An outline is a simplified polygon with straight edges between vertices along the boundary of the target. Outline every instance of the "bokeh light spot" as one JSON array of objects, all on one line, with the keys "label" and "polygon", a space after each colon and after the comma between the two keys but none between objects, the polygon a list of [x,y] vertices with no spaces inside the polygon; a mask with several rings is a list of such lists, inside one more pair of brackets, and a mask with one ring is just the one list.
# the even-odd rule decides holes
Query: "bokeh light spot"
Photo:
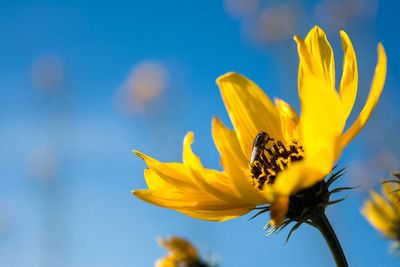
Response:
[{"label": "bokeh light spot", "polygon": [[35,59],[32,66],[32,82],[35,87],[41,90],[53,90],[59,88],[63,82],[64,78],[64,66],[61,58],[56,55],[52,54],[42,54]]}]

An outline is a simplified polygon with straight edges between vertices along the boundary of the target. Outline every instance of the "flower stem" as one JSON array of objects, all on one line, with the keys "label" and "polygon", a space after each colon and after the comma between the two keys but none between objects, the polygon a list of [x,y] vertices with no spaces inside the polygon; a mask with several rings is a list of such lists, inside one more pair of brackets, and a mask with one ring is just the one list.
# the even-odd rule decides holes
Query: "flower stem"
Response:
[{"label": "flower stem", "polygon": [[348,264],[342,248],[336,235],[328,219],[325,214],[326,213],[321,213],[320,215],[313,218],[312,221],[316,228],[318,228],[320,232],[321,232],[331,251],[335,259],[336,265],[339,267],[348,267]]}]

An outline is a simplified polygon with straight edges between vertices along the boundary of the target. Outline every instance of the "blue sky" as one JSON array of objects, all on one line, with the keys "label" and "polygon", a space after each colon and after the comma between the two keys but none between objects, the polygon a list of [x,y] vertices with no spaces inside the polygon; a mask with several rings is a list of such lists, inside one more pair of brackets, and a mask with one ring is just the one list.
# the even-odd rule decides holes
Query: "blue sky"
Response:
[{"label": "blue sky", "polygon": [[[130,152],[134,148],[165,161],[180,161],[182,138],[188,130],[196,134],[194,148],[207,167],[218,168],[218,156],[213,146],[210,127],[212,116],[216,115],[230,124],[214,80],[228,71],[237,71],[253,79],[272,97],[281,97],[297,107],[297,53],[292,37],[294,33],[304,36],[315,23],[326,29],[334,49],[339,74],[342,56],[338,27],[317,15],[327,1],[260,1],[258,10],[248,17],[234,16],[222,1],[172,1],[150,0],[113,3],[100,1],[1,1],[0,7],[0,171],[0,265],[12,267],[27,266],[37,267],[58,266],[153,266],[153,262],[166,252],[155,244],[155,238],[175,234],[189,238],[205,256],[215,255],[222,266],[333,266],[333,261],[321,236],[308,226],[301,227],[285,245],[286,232],[266,237],[261,229],[268,220],[267,216],[248,221],[249,216],[222,223],[204,222],[142,202],[130,194],[131,189],[144,188],[143,174],[144,164]],[[389,243],[364,220],[359,211],[369,189],[376,188],[382,176],[387,176],[391,168],[399,167],[400,143],[396,139],[399,128],[400,113],[397,104],[399,98],[399,63],[398,36],[394,34],[399,24],[398,6],[390,6],[388,1],[359,1],[372,9],[371,14],[354,14],[342,25],[351,38],[358,55],[360,82],[357,112],[361,109],[368,91],[376,60],[376,46],[379,41],[385,45],[389,60],[387,83],[375,113],[364,131],[345,152],[340,162],[342,166],[355,166],[338,185],[363,185],[349,194],[345,202],[329,208],[327,212],[347,254],[350,266],[397,266],[400,259],[388,253]],[[160,96],[148,105],[144,111],[126,115],[118,111],[116,96],[132,70],[139,62],[159,62],[168,69],[168,81]],[[267,41],[252,35],[255,17],[260,10],[282,5],[294,7],[295,21],[287,36]],[[32,82],[32,68],[44,54],[57,59],[63,70],[62,81],[55,88],[41,89]],[[31,166],[40,153],[44,151],[44,166],[53,158],[56,162],[55,173],[47,178],[32,175]]]}]

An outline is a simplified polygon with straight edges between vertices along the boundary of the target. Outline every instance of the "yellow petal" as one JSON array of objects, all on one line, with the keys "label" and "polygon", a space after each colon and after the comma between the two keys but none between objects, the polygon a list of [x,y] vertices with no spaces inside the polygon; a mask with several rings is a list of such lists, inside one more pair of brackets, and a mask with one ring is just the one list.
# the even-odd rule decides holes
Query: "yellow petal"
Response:
[{"label": "yellow petal", "polygon": [[200,210],[205,211],[220,211],[243,208],[250,209],[250,207],[242,203],[238,204],[224,202],[217,200],[210,195],[204,192],[200,191],[184,191],[162,190],[134,190],[132,193],[139,198],[149,203],[162,207],[174,209]]},{"label": "yellow petal", "polygon": [[398,217],[400,220],[400,207],[399,203],[400,199],[400,186],[398,183],[394,183],[390,182],[391,183],[384,183],[382,187],[383,189],[384,194],[387,198],[389,200],[390,204],[393,209],[397,214],[396,217]]},{"label": "yellow petal", "polygon": [[[336,142],[344,127],[346,119],[343,112],[343,105],[335,89],[325,80],[319,78],[315,75],[307,68],[303,68],[304,77],[301,86],[301,110],[302,112],[300,124],[300,130],[302,143],[305,151],[305,159],[309,158],[306,163],[313,164],[312,168],[319,170],[323,173],[329,172],[335,159],[336,147]],[[296,41],[299,47],[299,51],[303,50],[304,43],[298,37]],[[304,56],[299,52],[300,61],[304,61]]]},{"label": "yellow petal", "polygon": [[331,85],[331,87],[335,88],[335,69],[334,58],[331,46],[323,30],[317,26],[314,26],[312,30],[308,34],[305,40],[308,50],[313,60],[312,59],[313,69],[317,72],[313,74],[322,74],[323,78]]},{"label": "yellow petal", "polygon": [[[317,182],[321,181],[331,170],[336,159],[337,153],[341,153],[337,149],[337,140],[343,130],[345,122],[343,111],[342,103],[335,89],[324,79],[320,79],[310,72],[309,68],[303,68],[303,78],[301,92],[302,93],[301,104],[302,114],[300,122],[300,131],[302,144],[305,152],[304,159],[291,165],[277,176],[274,187],[278,194],[289,195],[304,188],[311,186]],[[298,38],[299,52],[304,43]],[[304,60],[302,55],[300,55],[300,60]]]},{"label": "yellow petal", "polygon": [[178,263],[180,261],[198,261],[198,254],[196,248],[188,241],[182,238],[176,236],[172,236],[168,239],[159,239],[158,241],[159,245],[164,247],[168,249],[170,251],[166,258],[168,258]]},{"label": "yellow petal", "polygon": [[226,160],[223,160],[222,165],[224,168],[231,162],[243,168],[247,168],[249,163],[249,159],[245,155],[242,150],[235,132],[227,128],[218,118],[214,117],[212,121],[212,132],[214,143],[218,151],[222,158],[226,158]]},{"label": "yellow petal", "polygon": [[371,202],[367,202],[364,206],[362,210],[362,212],[369,222],[377,229],[385,235],[390,238],[395,238],[395,233],[392,232],[390,226],[386,220],[378,214],[380,213],[376,211],[376,209]]},{"label": "yellow petal", "polygon": [[[310,187],[316,183],[323,180],[327,173],[331,170],[332,166],[328,166],[326,159],[321,160],[318,158],[309,158],[294,163],[286,169],[279,173],[273,185],[273,189],[275,193],[279,196],[288,196],[303,189]],[[315,166],[319,163],[324,166]]]},{"label": "yellow petal", "polygon": [[160,178],[169,184],[171,184],[179,188],[198,188],[190,179],[190,175],[186,167],[181,163],[172,162],[168,163],[163,163],[153,158],[138,151],[134,150],[135,154],[145,161],[146,165]]},{"label": "yellow petal", "polygon": [[145,169],[144,172],[144,177],[147,185],[149,189],[154,190],[158,190],[169,189],[174,186],[168,183],[164,180],[152,170],[150,169]]},{"label": "yellow petal", "polygon": [[376,206],[377,207],[378,207],[381,214],[387,221],[391,221],[396,220],[396,214],[391,205],[385,201],[385,199],[377,193],[373,191],[372,193],[371,191],[371,199]]},{"label": "yellow petal", "polygon": [[289,197],[287,196],[280,196],[272,203],[270,211],[271,217],[271,225],[276,227],[281,225],[286,214],[288,209],[289,201]]},{"label": "yellow petal", "polygon": [[197,201],[202,199],[199,197],[203,197],[207,194],[199,195],[201,196],[192,194],[189,200],[184,193],[178,191],[154,190],[135,190],[131,193],[135,195],[135,196],[144,201],[161,207],[174,209],[183,208],[191,208],[196,205]]},{"label": "yellow petal", "polygon": [[387,198],[392,206],[396,206],[397,205],[392,205],[397,203],[399,199],[396,194],[398,192],[392,192],[394,191],[394,187],[393,187],[392,183],[383,183],[382,186],[382,190],[385,197]]},{"label": "yellow petal", "polygon": [[[376,200],[380,198],[379,195],[372,191],[372,195],[375,195],[372,200],[367,201],[364,205],[361,211],[371,224],[385,235],[390,238],[395,238],[397,233],[393,230],[390,218],[388,218],[380,205],[380,203],[375,202]],[[384,200],[382,199],[377,201],[380,202]]]},{"label": "yellow petal", "polygon": [[386,76],[387,66],[387,59],[385,51],[383,46],[380,43],[378,46],[378,62],[375,69],[375,72],[370,91],[366,103],[358,117],[351,127],[345,132],[341,138],[341,146],[344,147],[350,143],[366,124],[379,99],[384,86]]},{"label": "yellow petal", "polygon": [[177,236],[172,236],[166,239],[162,238],[161,238],[157,240],[157,243],[161,246],[170,250],[175,250],[188,252],[191,256],[197,256],[197,252],[193,245],[187,240]]},{"label": "yellow petal", "polygon": [[300,124],[301,139],[306,153],[306,155],[314,155],[325,156],[324,152],[331,150],[334,143],[344,128],[345,122],[342,104],[334,88],[330,87],[330,85],[323,80],[318,79],[310,73],[305,73],[305,77],[303,83],[303,88],[301,89],[303,96],[301,100],[301,108],[302,114]]},{"label": "yellow petal", "polygon": [[206,211],[196,210],[186,210],[182,209],[178,211],[191,217],[198,219],[210,221],[215,221],[220,222],[236,218],[246,214],[252,210],[249,208],[237,208],[239,209],[223,210]]},{"label": "yellow petal", "polygon": [[190,177],[192,181],[198,188],[207,193],[222,201],[235,203],[240,202],[240,198],[232,193],[232,184],[230,184],[225,175],[216,171],[208,170],[203,167],[201,162],[198,156],[193,153],[191,146],[194,140],[194,135],[191,131],[184,137],[183,160],[184,164],[188,167],[190,173]]},{"label": "yellow petal", "polygon": [[298,85],[298,91],[300,100],[301,102],[305,98],[303,90],[310,82],[310,76],[314,77],[313,79],[321,82],[321,84],[316,87],[312,88],[318,96],[319,91],[327,90],[336,92],[335,88],[332,85],[331,81],[327,77],[328,74],[323,72],[321,65],[320,60],[315,59],[315,55],[312,54],[304,40],[295,34],[294,39],[297,44],[298,50],[299,62]]},{"label": "yellow petal", "polygon": [[265,199],[254,186],[251,181],[248,159],[244,155],[241,149],[238,141],[235,132],[225,127],[220,120],[214,117],[212,124],[212,131],[214,142],[221,156],[221,162],[225,170],[231,179],[237,191],[243,200],[249,203],[253,203],[256,205],[267,202]]},{"label": "yellow petal", "polygon": [[298,73],[298,92],[300,100],[303,98],[302,90],[303,86],[304,72],[311,72],[311,73],[315,72],[313,69],[313,60],[308,50],[307,46],[302,38],[296,35],[293,38],[297,44],[298,51],[298,55],[300,60],[299,62]]},{"label": "yellow petal", "polygon": [[351,41],[345,32],[341,30],[340,34],[342,42],[342,45],[344,53],[343,65],[342,67],[343,71],[341,80],[340,85],[339,93],[343,103],[345,116],[347,118],[350,114],[352,110],[356,97],[357,93],[358,81],[358,68],[356,56],[355,52],[352,45]]},{"label": "yellow petal", "polygon": [[161,258],[163,259],[158,259],[155,263],[155,267],[177,267],[176,263],[172,260],[168,258]]},{"label": "yellow petal", "polygon": [[279,112],[281,118],[281,122],[282,132],[284,136],[286,142],[289,142],[293,140],[299,140],[298,128],[299,118],[295,110],[289,104],[282,100],[277,98],[275,98],[275,104]]},{"label": "yellow petal", "polygon": [[240,74],[230,72],[218,78],[217,83],[220,89],[223,100],[228,113],[233,125],[239,141],[246,157],[250,158],[253,140],[259,132],[264,131],[274,138],[282,141],[282,136],[280,122],[280,118],[277,110],[275,106],[268,97],[256,84]]},{"label": "yellow petal", "polygon": [[278,98],[275,98],[275,104],[281,117],[289,119],[294,122],[297,123],[299,120],[299,118],[296,111],[294,110],[292,106],[283,100]]}]

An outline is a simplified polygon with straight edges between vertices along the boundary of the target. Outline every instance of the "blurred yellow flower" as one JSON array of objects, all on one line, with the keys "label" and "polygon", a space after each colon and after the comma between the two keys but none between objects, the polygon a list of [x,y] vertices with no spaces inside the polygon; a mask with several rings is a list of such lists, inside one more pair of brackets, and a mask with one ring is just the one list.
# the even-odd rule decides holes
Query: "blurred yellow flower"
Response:
[{"label": "blurred yellow flower", "polygon": [[188,241],[179,237],[173,236],[168,239],[162,239],[158,240],[159,244],[169,250],[169,254],[155,262],[155,267],[206,267],[207,265],[202,262],[199,257],[196,248]]},{"label": "blurred yellow flower", "polygon": [[362,213],[370,223],[373,226],[384,235],[388,238],[394,240],[397,247],[399,247],[400,243],[400,174],[397,174],[398,180],[387,181],[383,183],[382,188],[382,195],[381,195],[374,191],[371,192],[371,198],[367,201],[365,203],[362,209]]},{"label": "blurred yellow flower", "polygon": [[[368,98],[356,121],[344,132],[346,122],[352,110],[356,98],[358,83],[358,72],[356,56],[351,42],[345,31],[340,33],[344,52],[343,71],[338,91],[335,88],[335,67],[332,49],[323,30],[316,26],[309,32],[305,40],[295,35],[300,60],[298,78],[299,94],[302,112],[300,117],[289,104],[279,99],[274,102],[253,82],[240,74],[230,72],[217,79],[223,101],[233,125],[234,130],[228,129],[218,118],[213,118],[212,127],[213,140],[221,158],[222,171],[205,168],[202,164],[199,157],[193,153],[191,146],[194,140],[194,134],[189,132],[183,140],[183,162],[160,162],[135,150],[135,153],[145,161],[148,167],[143,173],[149,189],[132,191],[134,195],[147,202],[163,207],[172,209],[196,218],[213,221],[222,221],[238,217],[261,205],[270,204],[267,209],[271,211],[271,225],[279,226],[287,214],[298,215],[306,208],[313,210],[321,197],[325,202],[329,200],[324,178],[332,169],[341,152],[365,125],[381,95],[386,75],[386,55],[382,45],[378,44],[378,61]],[[323,193],[310,203],[297,198],[310,188],[307,194]],[[300,206],[302,210],[288,210],[289,206]],[[300,204],[292,202],[300,200]]]}]

